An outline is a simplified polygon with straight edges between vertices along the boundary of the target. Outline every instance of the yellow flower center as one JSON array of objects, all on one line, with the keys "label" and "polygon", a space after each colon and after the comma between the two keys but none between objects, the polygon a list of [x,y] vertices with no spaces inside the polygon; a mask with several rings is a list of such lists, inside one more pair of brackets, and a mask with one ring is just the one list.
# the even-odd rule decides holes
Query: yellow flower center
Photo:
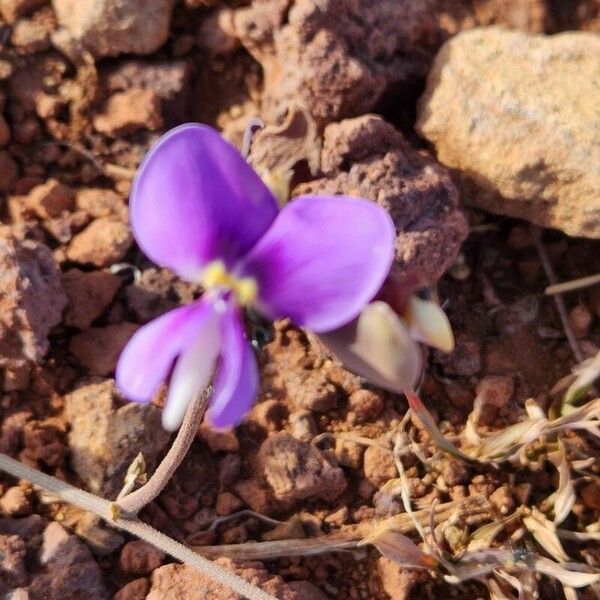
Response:
[{"label": "yellow flower center", "polygon": [[246,306],[253,303],[256,298],[258,291],[257,281],[251,277],[247,277],[239,278],[231,274],[221,260],[215,260],[205,267],[202,273],[200,280],[202,284],[207,290],[216,288],[220,288],[230,290],[236,297],[237,302],[242,306]]}]

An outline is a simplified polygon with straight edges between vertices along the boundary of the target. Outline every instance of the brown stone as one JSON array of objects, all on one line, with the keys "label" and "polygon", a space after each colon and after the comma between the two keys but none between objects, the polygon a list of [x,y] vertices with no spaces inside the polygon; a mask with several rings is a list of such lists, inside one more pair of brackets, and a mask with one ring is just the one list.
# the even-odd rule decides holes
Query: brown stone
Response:
[{"label": "brown stone", "polygon": [[93,121],[95,129],[99,132],[112,137],[128,135],[144,129],[153,131],[161,128],[163,124],[160,99],[156,93],[151,90],[141,89],[132,89],[126,92],[119,92],[112,95],[108,100],[103,113],[96,116]]},{"label": "brown stone", "polygon": [[26,553],[26,548],[24,540],[20,537],[16,535],[0,535],[0,582],[4,581],[7,584],[14,587],[19,587],[25,585],[27,581],[27,576],[25,564]]},{"label": "brown stone", "polygon": [[60,273],[49,249],[43,244],[29,240],[18,240],[14,238],[7,227],[0,227],[0,367],[15,370],[28,363],[39,361],[45,354],[48,348],[47,337],[50,331],[60,320],[62,311],[66,303],[66,298],[61,286]]},{"label": "brown stone", "polygon": [[394,458],[392,451],[374,445],[367,447],[364,456],[364,470],[366,479],[371,482],[374,486],[378,487],[389,480],[397,477],[398,473]]},{"label": "brown stone", "polygon": [[347,484],[343,471],[338,466],[332,466],[325,456],[314,446],[297,440],[285,432],[279,432],[267,438],[261,447],[259,454],[259,459],[262,465],[265,477],[271,488],[276,499],[286,504],[309,498],[317,497],[327,501],[333,500],[343,492]]},{"label": "brown stone", "polygon": [[160,567],[165,557],[164,552],[141,540],[133,540],[124,545],[121,551],[119,562],[120,569],[125,573],[131,575],[145,575]]},{"label": "brown stone", "polygon": [[77,191],[75,201],[77,208],[83,210],[95,218],[101,217],[116,216],[120,217],[126,221],[127,210],[126,205],[122,197],[117,193],[110,189],[100,188],[83,188]]},{"label": "brown stone", "polygon": [[14,189],[19,177],[19,169],[17,164],[8,152],[4,150],[0,150],[0,173],[2,173],[2,177],[0,177],[0,192],[10,192]]},{"label": "brown stone", "polygon": [[143,577],[130,582],[121,588],[115,595],[113,600],[145,600],[150,586],[149,581]]},{"label": "brown stone", "polygon": [[70,351],[92,375],[109,375],[114,372],[119,357],[126,344],[139,327],[135,324],[126,322],[101,327],[90,328],[72,338],[69,347]]},{"label": "brown stone", "polygon": [[0,113],[0,148],[4,147],[9,143],[11,136],[10,128],[5,118]]},{"label": "brown stone", "polygon": [[27,206],[41,218],[46,219],[57,217],[65,210],[72,210],[74,203],[74,194],[72,190],[55,179],[50,179],[45,183],[34,187],[28,195],[26,202]]},{"label": "brown stone", "polygon": [[132,244],[133,239],[128,225],[121,220],[113,217],[103,217],[94,220],[87,228],[73,238],[67,249],[67,256],[70,260],[83,264],[92,264],[98,267],[105,267],[122,260]]},{"label": "brown stone", "polygon": [[48,0],[0,0],[0,12],[7,23],[12,24],[20,17],[24,16],[32,12],[36,9],[48,3]]},{"label": "brown stone", "polygon": [[62,277],[63,288],[69,301],[63,319],[64,324],[84,330],[88,328],[94,320],[98,318],[112,301],[121,284],[120,278],[107,271],[97,271],[85,272],[75,268],[64,273]]},{"label": "brown stone", "polygon": [[62,29],[54,39],[54,43],[68,51],[72,47],[83,47],[96,57],[115,56],[123,53],[150,54],[159,48],[168,38],[171,15],[174,0],[121,0],[117,6],[112,0],[53,0],[53,6]]},{"label": "brown stone", "polygon": [[464,190],[463,196],[469,203],[492,212],[525,219],[543,227],[558,228],[573,236],[600,237],[600,133],[596,125],[600,120],[600,39],[592,32],[571,32],[555,36],[532,35],[491,27],[466,31],[451,39],[439,52],[429,76],[426,90],[420,101],[416,129],[434,145],[441,162],[457,171]]},{"label": "brown stone", "polygon": [[20,486],[13,486],[8,489],[0,499],[0,508],[5,516],[12,517],[16,517],[28,515],[32,512],[32,507],[27,493]]},{"label": "brown stone", "polygon": [[157,457],[170,438],[169,434],[163,430],[160,424],[160,411],[150,404],[127,403],[123,405],[112,380],[91,383],[86,383],[65,397],[65,413],[71,427],[69,438],[72,465],[75,471],[90,490],[112,500],[123,487],[123,478],[129,466],[139,452],[143,454],[148,473],[152,473],[156,465]]},{"label": "brown stone", "polygon": [[400,273],[416,277],[421,284],[433,284],[455,261],[460,245],[467,235],[468,229],[465,217],[458,207],[458,194],[447,171],[425,152],[414,150],[401,133],[379,116],[366,115],[361,117],[330,124],[325,129],[321,164],[325,177],[297,187],[293,193],[335,194],[339,193],[371,199],[388,212],[392,218],[397,231],[395,266]]}]

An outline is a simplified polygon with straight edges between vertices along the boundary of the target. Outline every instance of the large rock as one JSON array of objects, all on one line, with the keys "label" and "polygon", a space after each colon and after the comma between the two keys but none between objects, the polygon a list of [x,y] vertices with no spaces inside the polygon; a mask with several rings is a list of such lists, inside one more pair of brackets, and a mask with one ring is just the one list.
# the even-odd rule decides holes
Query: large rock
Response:
[{"label": "large rock", "polygon": [[169,439],[169,434],[163,430],[160,424],[160,411],[152,405],[129,403],[122,405],[113,380],[105,380],[84,385],[65,397],[65,406],[66,416],[71,426],[69,437],[73,468],[91,492],[114,499],[123,486],[123,478],[128,468],[138,453],[142,452],[149,475],[153,472],[157,457]]},{"label": "large rock", "polygon": [[426,50],[438,34],[438,25],[431,15],[433,4],[431,0],[308,0],[253,0],[250,6],[236,10],[233,17],[234,29],[243,44],[261,64],[264,74],[263,113],[268,119],[280,117],[291,104],[302,103],[320,123],[360,114],[372,109],[386,92],[426,73],[429,57]]},{"label": "large rock", "polygon": [[16,239],[7,227],[0,227],[0,367],[9,372],[17,371],[24,368],[27,364],[39,361],[45,354],[48,348],[47,336],[52,328],[60,322],[62,310],[68,302],[61,286],[61,274],[49,248],[38,242]]},{"label": "large rock", "polygon": [[343,471],[338,467],[331,464],[323,453],[313,445],[297,440],[286,432],[279,432],[267,438],[261,447],[259,454],[259,458],[263,468],[265,477],[272,489],[276,499],[285,504],[290,504],[309,498],[320,498],[331,501],[343,492],[347,484]]},{"label": "large rock", "polygon": [[465,217],[458,207],[458,193],[447,171],[425,152],[415,150],[393,126],[374,114],[360,117],[330,124],[325,128],[321,165],[325,177],[300,186],[293,192],[323,194],[340,193],[372,199],[391,214],[397,232],[395,266],[401,273],[415,275],[423,285],[435,282],[454,261],[461,243],[469,232]]},{"label": "large rock", "polygon": [[586,33],[567,33],[549,37],[512,32],[497,28],[481,28],[460,34],[447,43],[438,54],[419,107],[418,131],[434,144],[441,162],[459,171],[465,189],[464,200],[492,212],[525,219],[542,226],[558,228],[573,236],[600,237],[600,75],[600,36]]},{"label": "large rock", "polygon": [[125,53],[144,54],[151,54],[164,44],[168,37],[171,16],[174,0],[53,0],[52,2],[61,28],[54,37],[54,42],[63,49],[79,47],[88,51],[96,57],[113,56]]}]

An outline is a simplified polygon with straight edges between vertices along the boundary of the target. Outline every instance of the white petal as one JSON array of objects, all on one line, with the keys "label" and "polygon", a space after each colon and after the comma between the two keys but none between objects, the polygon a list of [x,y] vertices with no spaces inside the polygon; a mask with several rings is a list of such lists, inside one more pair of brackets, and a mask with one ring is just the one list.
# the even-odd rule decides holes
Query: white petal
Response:
[{"label": "white petal", "polygon": [[410,323],[410,328],[411,336],[418,341],[438,349],[444,352],[451,352],[454,348],[454,337],[451,326],[446,314],[440,306],[434,302],[425,300],[414,295],[410,297],[407,317]]},{"label": "white petal", "polygon": [[174,431],[180,427],[189,404],[206,386],[209,382],[215,367],[216,361],[220,353],[221,344],[220,323],[220,315],[216,312],[211,318],[207,319],[206,324],[199,333],[197,340],[186,349],[178,359],[172,374],[166,402],[162,416],[162,423],[164,428],[169,431]]}]

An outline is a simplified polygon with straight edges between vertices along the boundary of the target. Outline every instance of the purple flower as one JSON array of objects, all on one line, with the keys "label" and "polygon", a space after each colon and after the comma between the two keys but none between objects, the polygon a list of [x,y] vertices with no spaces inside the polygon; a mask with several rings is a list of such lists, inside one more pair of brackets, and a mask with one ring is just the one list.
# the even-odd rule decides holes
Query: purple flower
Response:
[{"label": "purple flower", "polygon": [[273,194],[233,146],[223,140],[218,132],[204,125],[185,124],[164,135],[145,158],[134,183],[130,201],[131,228],[140,247],[155,263],[173,270],[182,278],[203,283],[206,292],[199,300],[165,314],[138,330],[124,350],[117,365],[116,381],[126,397],[139,402],[148,402],[162,382],[171,374],[162,423],[167,430],[178,429],[191,399],[202,391],[214,375],[214,391],[208,416],[216,427],[237,424],[252,405],[258,389],[258,371],[253,351],[245,336],[243,309],[248,307],[270,320],[288,316],[296,325],[318,332],[332,331],[354,319],[377,292],[388,274],[394,253],[395,232],[390,216],[371,201],[341,196],[300,196],[279,211]]}]

